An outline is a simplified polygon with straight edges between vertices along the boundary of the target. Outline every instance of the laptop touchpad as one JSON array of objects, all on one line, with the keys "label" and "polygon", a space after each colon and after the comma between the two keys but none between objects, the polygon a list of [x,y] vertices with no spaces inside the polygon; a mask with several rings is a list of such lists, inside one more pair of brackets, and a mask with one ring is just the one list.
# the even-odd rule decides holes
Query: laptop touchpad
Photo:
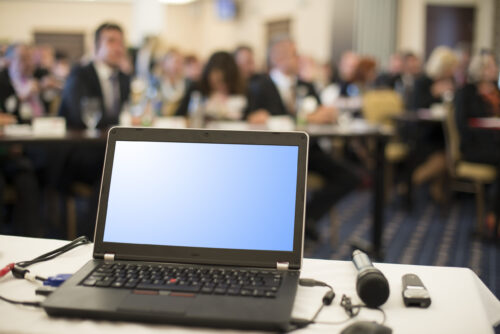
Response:
[{"label": "laptop touchpad", "polygon": [[123,300],[118,308],[118,311],[144,311],[175,314],[184,314],[189,306],[191,305],[195,298],[191,297],[163,295],[146,295],[134,294],[132,293]]}]

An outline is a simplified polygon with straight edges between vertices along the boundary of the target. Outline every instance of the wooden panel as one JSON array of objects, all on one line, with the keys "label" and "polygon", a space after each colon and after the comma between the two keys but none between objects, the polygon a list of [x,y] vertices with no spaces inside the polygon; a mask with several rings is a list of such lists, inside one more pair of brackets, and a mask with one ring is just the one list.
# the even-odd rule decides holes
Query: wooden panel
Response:
[{"label": "wooden panel", "polygon": [[36,45],[50,45],[57,51],[63,52],[69,56],[70,62],[78,62],[84,54],[84,33],[75,33],[53,32],[46,32],[34,31],[34,40]]},{"label": "wooden panel", "polygon": [[469,45],[473,45],[475,14],[475,7],[445,6],[427,5],[426,12],[426,57],[428,57],[434,48],[441,45],[449,46],[453,48],[459,43],[464,43]]}]

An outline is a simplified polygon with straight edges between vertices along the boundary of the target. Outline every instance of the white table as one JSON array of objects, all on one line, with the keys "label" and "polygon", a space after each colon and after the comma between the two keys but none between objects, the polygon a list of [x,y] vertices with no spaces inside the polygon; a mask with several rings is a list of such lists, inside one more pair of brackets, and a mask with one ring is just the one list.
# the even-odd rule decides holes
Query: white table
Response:
[{"label": "white table", "polygon": [[[375,264],[381,269],[389,280],[391,291],[389,299],[383,307],[387,315],[386,325],[392,328],[394,333],[414,334],[449,333],[493,333],[493,325],[500,324],[500,302],[471,270],[466,268],[436,267],[389,264]],[[155,333],[209,332],[218,333],[222,330],[177,327],[164,325],[154,325],[118,322],[55,318],[50,318],[40,309],[13,305],[0,301],[0,333],[103,333]],[[342,293],[352,297],[355,304],[359,302],[355,290],[356,270],[351,262],[304,259],[301,277],[313,278],[330,283],[335,288],[336,296],[332,305],[324,308],[317,321],[338,321],[346,318],[345,312],[339,305]],[[0,235],[0,267],[4,266],[8,263],[31,259],[41,254],[63,245],[66,241],[5,236]],[[32,272],[46,277],[60,273],[73,273],[91,258],[92,245],[85,245],[71,251],[51,261],[30,266]],[[401,275],[410,272],[418,274],[430,292],[432,303],[428,309],[405,308],[401,296]],[[17,300],[42,300],[34,292],[38,284],[15,279],[9,274],[0,279],[0,295]],[[311,288],[299,287],[293,314],[296,317],[310,318],[316,310],[325,291],[323,288]],[[354,320],[340,325],[333,325],[314,324],[296,333],[338,333]],[[381,312],[363,309],[356,320],[381,320]]]}]

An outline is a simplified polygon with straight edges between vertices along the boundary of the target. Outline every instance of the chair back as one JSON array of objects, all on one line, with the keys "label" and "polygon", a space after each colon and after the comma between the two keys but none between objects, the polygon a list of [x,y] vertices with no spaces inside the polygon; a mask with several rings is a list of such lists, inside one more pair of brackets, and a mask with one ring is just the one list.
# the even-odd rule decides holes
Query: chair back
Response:
[{"label": "chair back", "polygon": [[363,115],[366,120],[371,123],[376,124],[389,126],[393,126],[393,117],[404,112],[404,105],[402,97],[398,93],[393,90],[387,89],[375,90],[366,92],[363,96],[362,109]]}]

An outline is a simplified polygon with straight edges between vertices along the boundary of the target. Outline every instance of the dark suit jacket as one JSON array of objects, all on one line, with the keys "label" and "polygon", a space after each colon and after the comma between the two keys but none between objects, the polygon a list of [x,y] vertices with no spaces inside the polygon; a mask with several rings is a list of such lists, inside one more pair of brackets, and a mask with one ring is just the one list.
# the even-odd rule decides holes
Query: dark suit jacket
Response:
[{"label": "dark suit jacket", "polygon": [[[99,98],[103,116],[96,127],[103,129],[118,124],[119,115],[110,115],[105,112],[105,105],[102,91],[97,73],[92,62],[86,65],[74,67],[71,72],[66,82],[62,95],[62,99],[59,111],[59,115],[66,118],[67,128],[78,129],[85,129],[86,127],[81,118],[81,109],[80,102],[83,97],[94,97]],[[128,100],[130,89],[130,77],[119,71],[120,101],[120,108]]]},{"label": "dark suit jacket", "polygon": [[[10,77],[6,68],[0,72],[0,111],[12,114],[19,118],[19,106],[20,102],[16,95],[15,91],[11,83]],[[8,109],[6,103],[8,99],[14,99],[15,103],[13,111]]]},{"label": "dark suit jacket", "polygon": [[431,78],[424,74],[416,79],[414,87],[413,96],[411,100],[410,107],[411,110],[415,110],[423,108],[430,108],[431,105],[435,103],[441,103],[442,99],[433,96],[431,92],[431,88],[434,82]]},{"label": "dark suit jacket", "polygon": [[[249,104],[248,112],[246,114],[246,118],[251,113],[259,109],[265,109],[272,115],[290,115],[284,103],[276,86],[269,75],[262,75],[259,79],[250,83]],[[297,90],[305,88],[307,93],[306,96],[312,96],[317,100],[318,104],[321,102],[312,84],[299,79],[297,82]]]},{"label": "dark suit jacket", "polygon": [[479,94],[475,85],[471,84],[467,84],[456,92],[455,101],[455,118],[461,139],[460,148],[463,155],[466,160],[495,165],[500,166],[500,132],[496,130],[489,130],[470,127],[468,122],[470,118],[493,117],[490,107]]}]

